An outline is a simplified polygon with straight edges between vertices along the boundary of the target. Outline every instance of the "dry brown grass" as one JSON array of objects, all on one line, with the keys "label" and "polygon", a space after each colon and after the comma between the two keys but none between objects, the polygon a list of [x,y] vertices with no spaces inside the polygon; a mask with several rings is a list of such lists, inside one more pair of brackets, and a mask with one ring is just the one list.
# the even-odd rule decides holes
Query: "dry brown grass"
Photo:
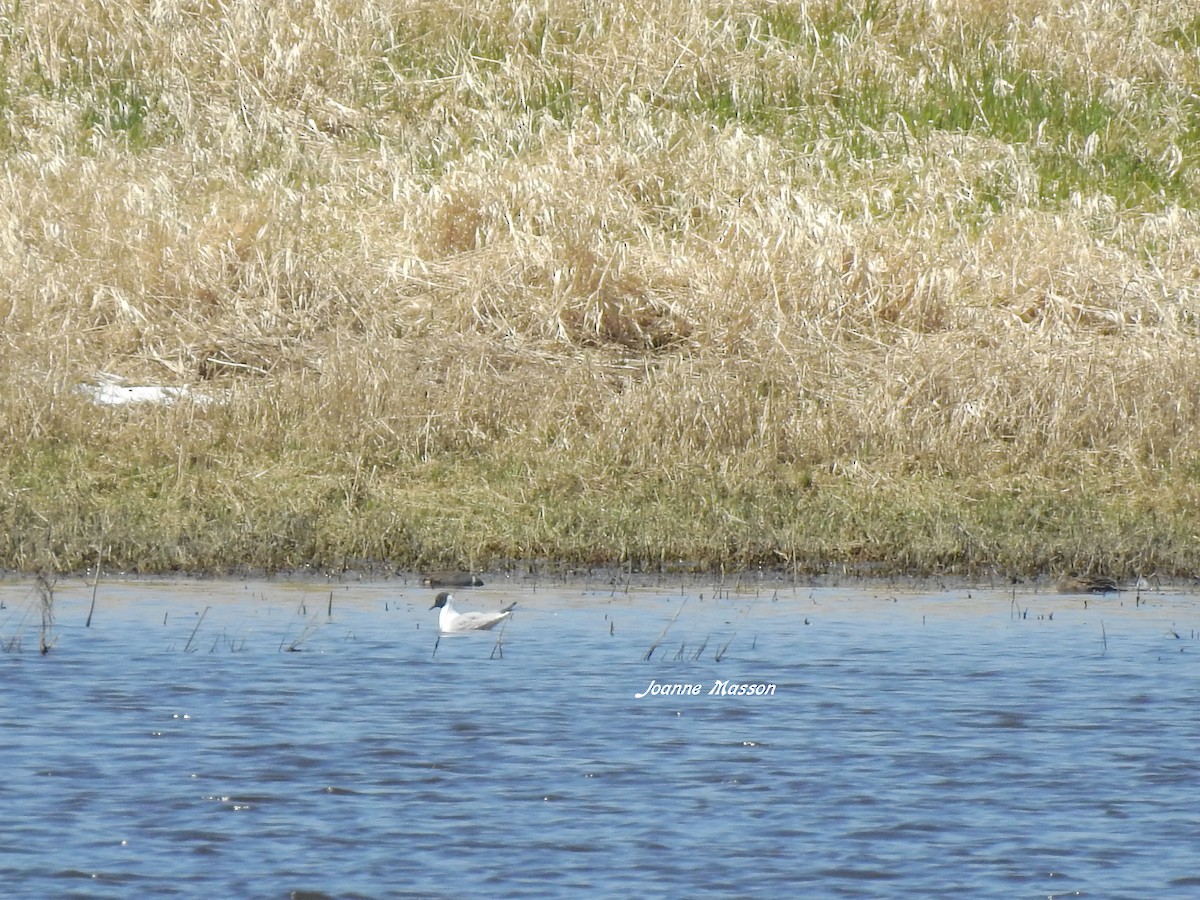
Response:
[{"label": "dry brown grass", "polygon": [[[1200,561],[1193,531],[1200,465],[1198,148],[1200,144],[1200,13],[1185,5],[866,2],[592,4],[580,2],[123,2],[34,2],[0,8],[0,324],[0,564],[74,569],[98,555],[145,569],[338,565],[348,560],[491,565],[517,557],[696,565],[767,563],[808,568],[870,560],[900,569],[1194,571]],[[220,402],[105,410],[75,390],[101,372],[191,388]]]}]

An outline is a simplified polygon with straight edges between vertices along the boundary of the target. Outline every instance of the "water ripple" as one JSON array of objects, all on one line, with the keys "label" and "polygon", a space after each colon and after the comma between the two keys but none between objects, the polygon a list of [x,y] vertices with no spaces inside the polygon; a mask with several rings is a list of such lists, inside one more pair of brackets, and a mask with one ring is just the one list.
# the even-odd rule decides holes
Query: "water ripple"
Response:
[{"label": "water ripple", "polygon": [[[91,592],[82,584],[60,590],[59,637],[51,654],[0,653],[5,700],[0,709],[0,799],[6,812],[0,866],[8,897],[259,896],[347,897],[820,895],[825,896],[1190,896],[1200,882],[1200,815],[1194,808],[1200,723],[1190,688],[1200,673],[1200,608],[1193,597],[1166,595],[1135,608],[1039,597],[1052,619],[1014,619],[1008,596],[874,598],[848,591],[802,591],[767,605],[739,599],[688,603],[657,655],[643,659],[678,608],[678,590],[621,597],[576,589],[476,593],[479,604],[521,601],[495,659],[495,635],[436,643],[423,594],[382,586],[338,588],[332,622],[302,586],[201,583],[105,585],[93,626],[81,628]],[[770,696],[710,695],[717,682],[776,684]],[[700,685],[700,694],[633,697],[651,682]],[[16,610],[22,587],[0,585],[6,608]],[[279,652],[303,633],[302,653]]]}]

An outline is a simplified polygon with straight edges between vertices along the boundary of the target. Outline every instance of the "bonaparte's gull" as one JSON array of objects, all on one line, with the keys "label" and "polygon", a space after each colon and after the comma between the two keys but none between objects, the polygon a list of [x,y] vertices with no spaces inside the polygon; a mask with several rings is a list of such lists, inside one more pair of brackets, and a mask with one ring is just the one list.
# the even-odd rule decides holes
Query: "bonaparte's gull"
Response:
[{"label": "bonaparte's gull", "polygon": [[516,603],[514,602],[498,612],[491,613],[479,612],[458,612],[452,604],[453,597],[450,592],[443,591],[438,594],[431,609],[440,609],[439,622],[439,630],[443,633],[453,633],[477,630],[489,630],[511,616]]}]

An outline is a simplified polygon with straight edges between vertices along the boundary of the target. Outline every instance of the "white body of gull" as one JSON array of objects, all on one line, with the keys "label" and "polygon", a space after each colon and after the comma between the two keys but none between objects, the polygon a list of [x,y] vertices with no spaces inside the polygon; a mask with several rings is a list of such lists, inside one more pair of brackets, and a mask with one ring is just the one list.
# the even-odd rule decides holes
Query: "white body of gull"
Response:
[{"label": "white body of gull", "polygon": [[490,630],[511,616],[516,603],[512,603],[498,612],[487,613],[483,612],[460,612],[453,607],[453,594],[443,591],[436,596],[435,603],[429,609],[440,609],[439,622],[439,630],[443,633],[458,633],[481,630]]}]

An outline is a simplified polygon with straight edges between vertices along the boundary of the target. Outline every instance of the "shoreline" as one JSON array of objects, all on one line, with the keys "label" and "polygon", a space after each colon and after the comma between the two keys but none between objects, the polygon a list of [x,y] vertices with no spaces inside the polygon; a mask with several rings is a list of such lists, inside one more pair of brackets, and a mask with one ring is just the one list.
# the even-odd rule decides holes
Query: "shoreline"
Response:
[{"label": "shoreline", "polygon": [[[711,587],[716,591],[739,595],[757,591],[801,588],[916,591],[935,590],[1010,590],[1014,592],[1098,597],[1200,587],[1200,577],[1142,577],[1119,582],[1116,591],[1098,592],[1061,590],[1054,576],[1044,573],[1020,579],[990,575],[886,573],[850,570],[798,574],[781,569],[756,568],[724,571],[645,571],[616,566],[537,568],[528,562],[522,572],[518,568],[477,570],[469,573],[482,582],[477,584],[427,583],[427,572],[386,566],[348,568],[338,571],[304,567],[269,572],[240,566],[220,571],[159,571],[101,570],[100,581],[131,583],[262,583],[308,585],[382,585],[392,583],[408,588],[444,589],[457,593],[564,586],[596,585],[611,588],[614,592],[659,589],[666,587]],[[93,581],[94,569],[52,573],[0,568],[0,582],[22,582],[44,577]]]},{"label": "shoreline", "polygon": [[[323,459],[320,444],[306,445],[277,472],[265,446],[239,460],[205,459],[201,433],[186,436],[201,459],[193,472],[170,463],[169,432],[145,444],[141,415],[108,422],[116,428],[61,436],[57,451],[43,440],[0,462],[0,484],[7,476],[14,489],[0,496],[0,569],[23,573],[117,570],[132,574],[257,577],[313,572],[324,578],[352,570],[368,577],[456,569],[551,575],[608,570],[648,577],[764,572],[788,579],[839,577],[1036,581],[1073,573],[1133,581],[1140,577],[1187,581],[1200,574],[1200,547],[1190,537],[1200,490],[1176,472],[1164,471],[1134,491],[1095,472],[1074,484],[1027,475],[1005,481],[993,472],[977,483],[966,477],[891,479],[877,486],[828,474],[797,487],[793,469],[761,469],[747,454],[745,469],[692,468],[684,479],[664,480],[670,469],[616,471],[592,458],[506,457],[507,462],[446,454],[441,459],[373,465],[369,475]],[[54,463],[62,447],[72,457],[65,467]],[[294,429],[305,432],[311,423],[297,418]]]}]

